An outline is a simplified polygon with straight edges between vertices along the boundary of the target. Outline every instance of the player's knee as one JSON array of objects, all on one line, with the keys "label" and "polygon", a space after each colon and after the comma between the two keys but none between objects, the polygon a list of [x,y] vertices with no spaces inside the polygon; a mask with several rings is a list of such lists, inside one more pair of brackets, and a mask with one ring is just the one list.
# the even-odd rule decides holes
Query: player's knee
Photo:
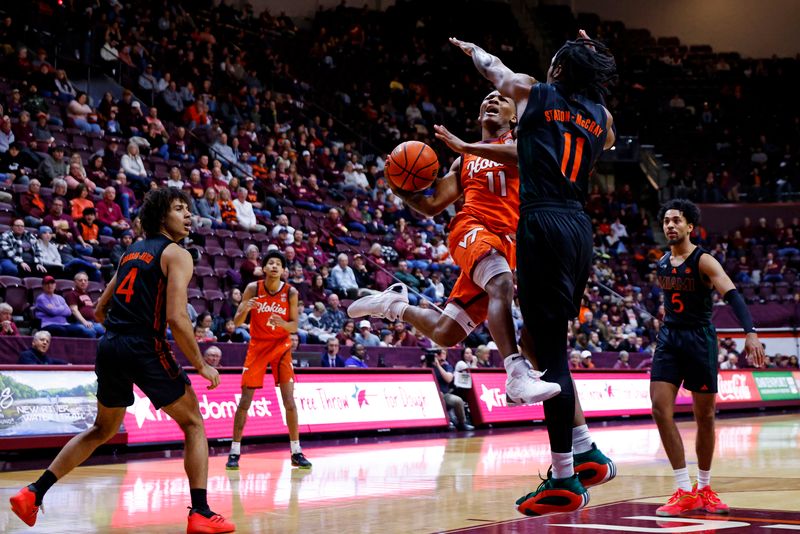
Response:
[{"label": "player's knee", "polygon": [[696,423],[699,427],[713,427],[715,423],[715,414],[713,409],[709,410],[705,409],[695,410],[694,415]]},{"label": "player's knee", "polygon": [[293,397],[288,397],[288,398],[284,396],[282,399],[283,401],[284,409],[287,411],[296,411],[296,405]]},{"label": "player's knee", "polygon": [[513,278],[511,273],[502,273],[491,279],[487,284],[485,289],[491,300],[509,300],[513,299],[514,287]]},{"label": "player's knee", "polygon": [[113,437],[118,432],[119,428],[114,428],[114,426],[109,424],[99,424],[96,422],[91,429],[91,433],[93,438],[98,442],[103,443],[107,441]]},{"label": "player's knee", "polygon": [[672,408],[664,403],[656,401],[652,403],[652,416],[657,422],[662,421],[669,421],[672,417]]}]

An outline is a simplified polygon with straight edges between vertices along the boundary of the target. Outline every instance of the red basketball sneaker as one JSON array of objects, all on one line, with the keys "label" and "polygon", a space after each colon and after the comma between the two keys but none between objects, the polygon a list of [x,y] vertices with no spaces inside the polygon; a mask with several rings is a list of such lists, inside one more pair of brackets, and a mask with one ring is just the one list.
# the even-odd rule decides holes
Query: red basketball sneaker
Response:
[{"label": "red basketball sneaker", "polygon": [[690,493],[679,488],[672,496],[667,503],[656,510],[656,515],[666,517],[679,515],[682,513],[698,509],[702,507],[701,501],[697,494],[693,489]]},{"label": "red basketball sneaker", "polygon": [[235,524],[227,520],[222,516],[212,512],[213,516],[207,517],[194,509],[191,509],[188,517],[187,534],[217,534],[235,532]]},{"label": "red basketball sneaker", "polygon": [[40,507],[35,505],[36,493],[32,491],[26,486],[13,496],[9,500],[13,512],[24,522],[29,526],[34,526]]},{"label": "red basketball sneaker", "polygon": [[716,492],[712,490],[710,486],[706,486],[701,489],[696,489],[697,485],[695,483],[695,488],[697,495],[700,500],[700,506],[705,512],[713,514],[729,514],[730,512],[729,506],[720,500]]}]

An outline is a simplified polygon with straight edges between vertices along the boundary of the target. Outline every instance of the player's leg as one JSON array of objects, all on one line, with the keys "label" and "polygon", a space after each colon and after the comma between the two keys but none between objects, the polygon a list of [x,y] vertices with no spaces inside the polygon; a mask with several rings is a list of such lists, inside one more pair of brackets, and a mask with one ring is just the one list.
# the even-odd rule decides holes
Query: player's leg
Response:
[{"label": "player's leg", "polygon": [[282,404],[283,403],[290,443],[291,461],[293,466],[303,469],[309,469],[313,466],[304,454],[300,442],[298,412],[294,397],[294,385],[295,377],[292,362],[291,352],[287,349],[278,361],[272,362],[272,370],[275,383],[280,388]]},{"label": "player's leg", "polygon": [[717,367],[717,335],[713,327],[703,327],[683,332],[684,348],[693,371],[687,375],[684,387],[692,392],[694,415],[697,427],[696,448],[698,467],[697,495],[701,502],[702,507],[707,513],[724,514],[730,513],[728,505],[722,502],[710,485],[711,469],[715,446],[715,414],[718,372]]},{"label": "player's leg", "polygon": [[[679,387],[672,383],[660,381],[652,381],[650,387],[650,394],[652,406],[652,414],[657,426],[664,450],[673,469],[682,469],[686,468],[685,452],[683,442],[674,419],[674,405]],[[680,487],[687,491],[690,489],[688,482],[678,481]]]},{"label": "player's leg", "polygon": [[652,380],[650,390],[653,417],[657,425],[663,447],[672,466],[677,488],[666,504],[656,509],[656,515],[663,516],[675,516],[698,508],[700,502],[691,485],[686,464],[684,446],[678,429],[674,421],[674,407],[677,394],[679,388],[676,384],[664,381]]},{"label": "player's leg", "polygon": [[716,393],[693,392],[693,411],[697,426],[696,449],[698,469],[697,495],[701,502],[702,507],[707,513],[724,514],[729,514],[729,506],[723,502],[711,487],[711,469],[715,446],[715,409]]},{"label": "player's leg", "polygon": [[426,309],[409,305],[403,311],[398,318],[414,326],[417,330],[440,346],[449,347],[457,344],[464,340],[468,334],[461,325],[451,317],[433,309]]},{"label": "player's leg", "polygon": [[248,411],[250,408],[256,388],[250,387],[243,385],[241,395],[234,418],[232,443],[226,464],[226,469],[231,470],[239,470],[239,460],[241,453],[241,442],[243,435],[243,431],[246,423]]},{"label": "player's leg", "polygon": [[256,389],[263,387],[263,381],[267,368],[271,351],[275,350],[272,344],[259,341],[251,340],[246,354],[241,381],[242,393],[234,418],[233,437],[225,469],[232,470],[239,470],[239,461],[241,453],[241,443],[249,409]]},{"label": "player's leg", "polygon": [[[611,480],[616,476],[616,466],[612,460],[600,451],[593,440],[583,412],[576,384],[573,375],[572,380],[575,393],[575,413],[573,418],[572,439],[574,469],[585,488],[602,484]],[[540,369],[532,351],[532,341],[527,329],[522,327],[520,338],[520,347],[523,354],[532,364],[535,369]]]},{"label": "player's leg", "polygon": [[697,427],[696,450],[698,465],[698,470],[709,472],[711,468],[715,446],[715,406],[716,394],[700,393],[693,392],[693,412]]},{"label": "player's leg", "polygon": [[256,388],[244,386],[242,388],[241,397],[234,418],[233,437],[233,441],[239,443],[241,442],[243,436],[243,432],[247,419],[247,413],[250,408]]},{"label": "player's leg", "polygon": [[574,511],[586,505],[589,499],[588,493],[575,473],[572,446],[572,431],[575,406],[575,392],[563,348],[567,332],[567,320],[557,320],[541,318],[528,327],[532,332],[534,351],[540,365],[548,370],[541,379],[560,385],[561,390],[557,395],[543,403],[548,434],[550,442],[552,467],[547,479],[540,487],[517,500],[518,511],[527,515],[536,516],[554,512]]},{"label": "player's leg", "polygon": [[232,532],[235,528],[234,524],[226,520],[221,516],[210,510],[207,500],[208,456],[208,443],[202,417],[200,413],[198,401],[193,389],[189,384],[184,384],[185,391],[177,400],[160,408],[178,424],[184,434],[184,468],[189,480],[191,503],[191,509],[188,520],[187,533],[213,533]]},{"label": "player's leg", "polygon": [[[118,430],[124,416],[125,408],[133,404],[133,381],[130,371],[130,365],[138,363],[138,354],[143,348],[137,338],[122,337],[111,334],[103,337],[98,345],[95,369],[98,379],[98,387],[97,398],[98,412],[93,426],[70,440],[49,467],[36,482],[19,491],[11,500],[12,509],[27,524],[31,526],[35,523],[40,504],[45,493],[55,482],[88,458],[97,447],[112,437]],[[148,345],[145,356],[152,356],[152,345]]]},{"label": "player's leg", "polygon": [[22,489],[10,499],[12,509],[29,527],[35,524],[37,514],[45,494],[55,482],[81,464],[101,445],[108,441],[118,432],[125,415],[125,407],[107,407],[98,401],[97,406],[97,414],[94,424],[88,429],[73,437],[64,447],[49,466],[36,481]]},{"label": "player's leg", "polygon": [[[590,220],[582,212],[548,208],[524,213],[520,221],[517,237],[518,279],[519,299],[525,326],[530,332],[534,355],[541,369],[545,369],[542,380],[560,385],[561,393],[544,402],[545,419],[551,448],[552,470],[547,479],[538,489],[517,500],[518,510],[527,515],[576,510],[588,504],[589,495],[575,472],[572,445],[573,423],[575,411],[575,391],[566,355],[566,338],[569,318],[577,315],[575,295],[583,291],[591,262],[592,233]],[[554,500],[559,495],[567,499]]]}]

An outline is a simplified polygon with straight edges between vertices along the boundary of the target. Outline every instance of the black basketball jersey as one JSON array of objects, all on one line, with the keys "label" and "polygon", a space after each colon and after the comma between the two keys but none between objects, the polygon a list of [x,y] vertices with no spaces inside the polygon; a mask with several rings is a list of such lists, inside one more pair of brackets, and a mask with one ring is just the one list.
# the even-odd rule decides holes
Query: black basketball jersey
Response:
[{"label": "black basketball jersey", "polygon": [[565,94],[558,84],[538,83],[532,86],[526,108],[519,122],[517,133],[517,145],[520,175],[520,204],[523,209],[526,204],[538,201],[576,201],[584,204],[587,192],[590,173],[603,151],[607,136],[607,116],[602,105],[583,96]]},{"label": "black basketball jersey", "polygon": [[697,246],[680,266],[672,266],[670,262],[671,252],[666,253],[659,261],[657,271],[659,284],[665,295],[665,324],[674,326],[691,327],[711,326],[713,288],[708,287],[702,277],[699,264],[701,256],[707,252]]},{"label": "black basketball jersey", "polygon": [[166,247],[175,242],[161,235],[132,243],[121,259],[117,273],[116,287],[105,323],[106,328],[113,332],[132,334],[139,333],[144,336],[154,336],[163,337],[166,331],[166,277],[162,271],[160,264],[161,255]]}]

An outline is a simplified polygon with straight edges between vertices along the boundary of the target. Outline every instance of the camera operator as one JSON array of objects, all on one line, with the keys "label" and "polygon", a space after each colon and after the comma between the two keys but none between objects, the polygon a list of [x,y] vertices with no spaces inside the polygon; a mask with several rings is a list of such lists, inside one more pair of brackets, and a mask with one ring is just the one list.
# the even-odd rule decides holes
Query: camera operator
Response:
[{"label": "camera operator", "polygon": [[454,372],[453,367],[446,361],[447,351],[444,349],[431,349],[426,352],[424,356],[424,367],[433,369],[436,378],[447,409],[453,409],[456,416],[458,429],[466,431],[474,430],[473,426],[467,423],[466,419],[465,406],[463,399],[453,393]]}]

